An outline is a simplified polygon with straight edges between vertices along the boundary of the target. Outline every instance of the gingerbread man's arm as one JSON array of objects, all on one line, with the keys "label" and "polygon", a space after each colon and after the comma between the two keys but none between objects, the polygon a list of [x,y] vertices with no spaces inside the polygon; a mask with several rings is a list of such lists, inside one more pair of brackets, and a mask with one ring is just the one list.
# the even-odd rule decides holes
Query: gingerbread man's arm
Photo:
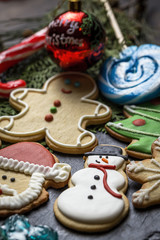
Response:
[{"label": "gingerbread man's arm", "polygon": [[[2,132],[6,130],[10,130],[13,125],[14,121],[14,119],[19,118],[21,116],[23,116],[28,109],[28,105],[24,102],[21,100],[26,94],[28,90],[24,88],[20,89],[18,89],[11,92],[10,96],[10,101],[11,105],[12,105],[18,110],[22,110],[21,112],[14,116],[4,116],[0,117],[0,129]],[[16,94],[18,94],[17,98],[16,95]]]},{"label": "gingerbread man's arm", "polygon": [[22,101],[25,96],[27,95],[28,91],[28,89],[22,88],[19,89],[15,90],[12,93],[11,91],[9,102],[10,100],[11,105],[16,108],[16,109],[20,111],[20,110],[24,109],[23,112],[25,111],[25,113],[28,109],[27,103],[26,105],[24,101]]}]

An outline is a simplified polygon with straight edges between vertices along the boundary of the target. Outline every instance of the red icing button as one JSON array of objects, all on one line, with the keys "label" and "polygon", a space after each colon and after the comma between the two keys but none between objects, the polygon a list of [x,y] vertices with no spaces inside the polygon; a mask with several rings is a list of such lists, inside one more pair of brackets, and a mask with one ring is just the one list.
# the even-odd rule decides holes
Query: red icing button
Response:
[{"label": "red icing button", "polygon": [[146,124],[146,121],[143,119],[137,119],[132,122],[134,124],[132,125],[138,126],[142,126]]},{"label": "red icing button", "polygon": [[2,195],[2,189],[0,189],[0,195]]},{"label": "red icing button", "polygon": [[54,106],[57,107],[61,106],[61,104],[60,100],[55,100],[54,102]]},{"label": "red icing button", "polygon": [[49,114],[48,113],[45,117],[45,119],[47,122],[51,122],[53,119],[53,115]]}]

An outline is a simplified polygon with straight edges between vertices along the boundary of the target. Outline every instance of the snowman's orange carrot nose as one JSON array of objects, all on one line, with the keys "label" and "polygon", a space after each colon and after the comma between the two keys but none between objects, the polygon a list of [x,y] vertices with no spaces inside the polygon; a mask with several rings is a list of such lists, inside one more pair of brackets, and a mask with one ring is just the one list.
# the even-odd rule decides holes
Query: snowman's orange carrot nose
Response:
[{"label": "snowman's orange carrot nose", "polygon": [[102,161],[106,163],[108,163],[108,160],[106,158],[102,158]]}]

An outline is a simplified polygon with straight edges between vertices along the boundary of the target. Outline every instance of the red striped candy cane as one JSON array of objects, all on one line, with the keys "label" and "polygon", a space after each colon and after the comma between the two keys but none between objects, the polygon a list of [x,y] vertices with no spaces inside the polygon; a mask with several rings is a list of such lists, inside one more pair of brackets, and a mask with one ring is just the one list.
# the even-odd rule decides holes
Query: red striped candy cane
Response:
[{"label": "red striped candy cane", "polygon": [[[20,61],[31,55],[37,51],[45,46],[45,39],[47,28],[47,27],[41,30],[29,37],[25,39],[21,42],[6,50],[0,53],[0,73],[2,73],[8,69],[10,67],[14,65]],[[5,83],[0,82],[0,97],[3,98],[8,98],[10,94],[11,91],[17,88],[26,86],[26,82],[24,80],[20,79],[18,80],[16,80]]]}]

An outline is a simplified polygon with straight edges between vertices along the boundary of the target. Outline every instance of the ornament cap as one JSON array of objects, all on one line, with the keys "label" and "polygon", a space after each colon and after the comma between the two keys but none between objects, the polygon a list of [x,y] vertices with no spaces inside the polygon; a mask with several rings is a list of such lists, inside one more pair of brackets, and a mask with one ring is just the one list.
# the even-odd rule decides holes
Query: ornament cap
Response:
[{"label": "ornament cap", "polygon": [[69,10],[74,12],[78,12],[81,11],[81,0],[69,0]]}]

